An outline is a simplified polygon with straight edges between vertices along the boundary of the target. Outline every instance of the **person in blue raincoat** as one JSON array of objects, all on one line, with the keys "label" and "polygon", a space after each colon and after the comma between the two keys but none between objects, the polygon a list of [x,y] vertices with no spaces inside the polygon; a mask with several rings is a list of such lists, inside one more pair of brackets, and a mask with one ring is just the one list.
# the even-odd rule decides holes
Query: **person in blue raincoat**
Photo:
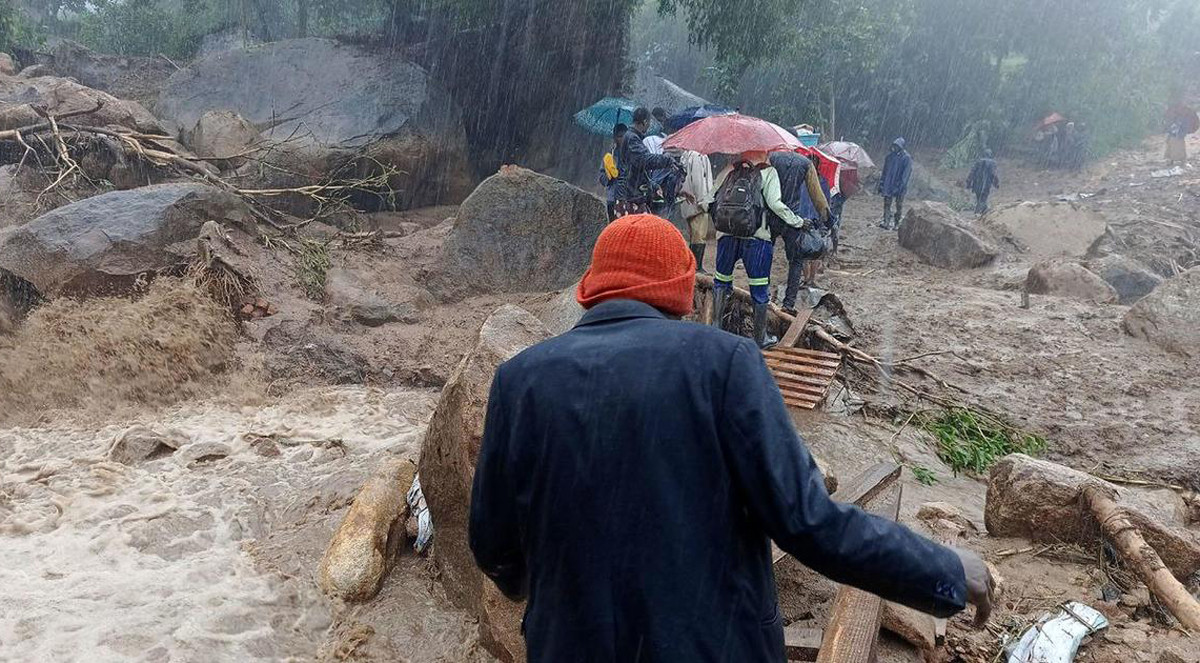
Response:
[{"label": "person in blue raincoat", "polygon": [[976,198],[975,212],[980,216],[988,211],[988,200],[991,190],[1000,187],[1000,180],[997,173],[997,164],[990,149],[985,149],[982,157],[974,164],[966,181],[966,187],[972,191]]},{"label": "person in blue raincoat", "polygon": [[[895,140],[885,161],[881,178],[876,191],[884,197],[884,214],[880,224],[880,228],[898,230],[901,221],[903,203],[907,190],[912,170],[912,156],[905,150],[906,142],[902,137]],[[896,209],[894,217],[890,212],[894,200]]]},{"label": "person in blue raincoat", "polygon": [[772,566],[772,540],[806,566],[839,582],[944,618],[974,603],[978,625],[989,615],[993,582],[985,562],[973,552],[943,546],[890,519],[830,499],[819,470],[794,425],[761,351],[750,339],[679,319],[693,308],[695,262],[682,235],[668,222],[648,214],[614,220],[597,238],[591,266],[576,289],[576,299],[587,311],[573,330],[528,348],[497,368],[492,381],[471,497],[468,543],[480,568],[509,598],[528,598],[522,628],[529,663],[786,663],[784,628]]}]

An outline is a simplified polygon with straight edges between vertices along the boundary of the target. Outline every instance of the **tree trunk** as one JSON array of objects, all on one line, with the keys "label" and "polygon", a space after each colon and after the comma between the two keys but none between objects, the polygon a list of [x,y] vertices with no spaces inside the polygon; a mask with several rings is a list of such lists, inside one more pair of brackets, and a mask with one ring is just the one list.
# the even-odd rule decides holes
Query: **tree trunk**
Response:
[{"label": "tree trunk", "polygon": [[296,33],[296,38],[304,38],[309,36],[308,28],[309,18],[309,12],[310,0],[297,0],[297,10]]},{"label": "tree trunk", "polygon": [[1200,633],[1200,604],[1175,577],[1125,513],[1104,491],[1094,486],[1087,486],[1083,492],[1090,509],[1099,523],[1104,534],[1119,552],[1123,560],[1135,570],[1150,590],[1185,628]]}]

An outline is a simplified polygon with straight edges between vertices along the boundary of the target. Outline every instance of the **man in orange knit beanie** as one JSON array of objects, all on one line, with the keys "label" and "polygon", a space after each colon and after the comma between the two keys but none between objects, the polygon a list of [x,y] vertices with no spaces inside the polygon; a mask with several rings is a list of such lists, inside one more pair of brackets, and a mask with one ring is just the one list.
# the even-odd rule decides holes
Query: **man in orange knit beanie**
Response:
[{"label": "man in orange knit beanie", "polygon": [[509,598],[528,598],[523,628],[530,662],[785,662],[783,622],[777,606],[770,541],[829,578],[945,618],[974,602],[985,619],[990,605],[990,575],[977,554],[941,546],[894,522],[832,501],[754,341],[712,327],[672,320],[691,311],[695,261],[680,232],[658,216],[634,215],[617,219],[602,232],[576,298],[588,311],[572,331],[529,348],[498,368],[493,380],[472,493],[469,540],[478,565]]}]

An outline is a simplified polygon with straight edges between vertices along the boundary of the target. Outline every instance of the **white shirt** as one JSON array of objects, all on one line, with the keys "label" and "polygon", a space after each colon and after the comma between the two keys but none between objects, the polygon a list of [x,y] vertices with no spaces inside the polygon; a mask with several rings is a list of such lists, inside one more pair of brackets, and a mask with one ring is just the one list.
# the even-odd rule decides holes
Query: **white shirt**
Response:
[{"label": "white shirt", "polygon": [[650,153],[660,155],[664,153],[662,145],[666,138],[658,135],[651,135],[645,137],[643,140],[644,145]]}]

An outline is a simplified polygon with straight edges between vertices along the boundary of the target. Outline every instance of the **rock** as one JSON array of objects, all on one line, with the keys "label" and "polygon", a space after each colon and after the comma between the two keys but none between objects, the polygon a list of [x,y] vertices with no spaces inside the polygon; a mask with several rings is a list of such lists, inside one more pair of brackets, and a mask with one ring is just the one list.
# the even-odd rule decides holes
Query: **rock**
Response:
[{"label": "rock", "polygon": [[969,269],[983,266],[995,260],[997,252],[960,223],[954,212],[945,204],[934,202],[919,202],[909,207],[899,230],[899,244],[917,255],[922,261],[932,265],[952,270]]},{"label": "rock", "polygon": [[523,606],[506,600],[476,566],[467,541],[468,514],[474,469],[481,443],[489,390],[496,368],[525,348],[549,337],[542,323],[525,311],[513,305],[505,305],[493,313],[482,326],[477,343],[461,362],[444,389],[427,431],[419,464],[423,491],[437,532],[433,553],[442,573],[442,582],[448,596],[455,605],[479,617],[482,643],[494,654],[506,661],[524,661],[524,644],[520,632]]},{"label": "rock", "polygon": [[647,68],[641,68],[636,73],[634,83],[634,97],[649,110],[658,107],[664,108],[670,115],[690,107],[705,105],[711,103],[706,100],[686,90],[669,80],[657,75],[651,70]]},{"label": "rock", "polygon": [[1031,458],[1022,454],[1012,454],[1002,459],[991,468],[985,510],[985,527],[992,536],[1023,537],[1036,542],[1057,543],[1075,543],[1087,547],[1098,545],[1101,535],[1093,517],[1087,517],[1080,495],[1083,486],[1096,485],[1117,496],[1120,504],[1139,528],[1148,543],[1155,548],[1167,566],[1181,579],[1200,569],[1200,536],[1182,528],[1168,526],[1146,515],[1144,511],[1131,503],[1125,492],[1093,476],[1050,462]]},{"label": "rock", "polygon": [[60,40],[52,49],[50,66],[56,75],[73,79],[83,85],[105,92],[122,99],[131,99],[143,104],[152,102],[167,79],[176,71],[176,67],[164,58],[114,55],[97,53],[74,41]]},{"label": "rock", "polygon": [[243,221],[246,210],[244,203],[232,194],[202,184],[178,183],[149,186],[129,191],[116,191],[89,198],[54,210],[22,226],[0,231],[0,273],[9,273],[29,283],[43,296],[84,295],[128,292],[146,274],[180,266],[195,255],[195,240],[203,223],[208,220],[232,223]]},{"label": "rock", "polygon": [[263,343],[273,351],[267,358],[264,366],[272,380],[309,380],[316,377],[334,384],[362,384],[371,370],[367,360],[361,355],[335,339],[320,338],[306,324],[295,321],[287,321],[269,330],[263,336]]},{"label": "rock", "polygon": [[24,127],[39,123],[43,121],[31,104],[10,104],[0,106],[0,131],[2,131]]},{"label": "rock", "polygon": [[402,547],[406,537],[404,527],[409,512],[405,496],[415,477],[416,467],[411,461],[392,458],[385,461],[382,468],[362,486],[333,537],[319,567],[318,585],[328,595],[348,601],[363,601],[371,598],[377,593],[394,557]]},{"label": "rock", "polygon": [[208,158],[218,158],[215,164],[223,170],[236,169],[247,162],[247,155],[263,140],[257,128],[236,113],[222,110],[204,112],[184,141],[197,156]]},{"label": "rock", "polygon": [[205,35],[201,40],[196,56],[200,58],[259,45],[263,43],[261,39],[238,26],[234,26],[223,30]]},{"label": "rock", "polygon": [[31,79],[55,75],[53,70],[48,64],[40,63],[23,68],[18,75],[22,78]]},{"label": "rock", "polygon": [[163,89],[156,107],[163,119],[179,130],[191,130],[207,111],[218,110],[232,111],[260,130],[268,143],[286,143],[270,157],[312,182],[337,174],[356,173],[379,166],[367,156],[402,171],[388,183],[398,194],[399,207],[413,207],[460,201],[469,189],[470,173],[462,113],[445,89],[421,67],[388,54],[324,39],[299,39],[282,41],[205,56],[170,77]]},{"label": "rock", "polygon": [[538,316],[552,336],[560,335],[570,330],[577,324],[584,314],[585,310],[576,299],[577,284],[563,290],[536,311]]},{"label": "rock", "polygon": [[391,286],[386,298],[372,287],[367,277],[350,268],[338,267],[329,270],[326,276],[325,299],[343,319],[348,319],[373,328],[393,321],[412,324],[420,321],[422,312],[432,304],[432,296],[426,291],[416,286]]},{"label": "rock", "polygon": [[1087,268],[1098,275],[1116,291],[1119,303],[1126,305],[1133,304],[1153,291],[1164,279],[1149,270],[1136,261],[1117,254],[1111,254],[1085,263]]},{"label": "rock", "polygon": [[935,524],[944,521],[965,532],[974,532],[978,530],[975,524],[962,514],[958,507],[946,502],[930,502],[922,505],[916,515],[917,519]]},{"label": "rock", "polygon": [[89,113],[71,117],[70,122],[75,125],[101,127],[114,125],[146,133],[166,133],[158,120],[136,101],[123,100],[101,91],[87,87],[69,79],[52,76],[27,77],[25,70],[20,77],[0,76],[0,106],[7,104],[35,104],[45,109],[48,113],[59,116],[70,113],[95,110]]},{"label": "rock", "polygon": [[232,449],[228,444],[217,442],[198,442],[179,448],[178,457],[181,463],[187,466],[215,461],[228,457],[233,453]]},{"label": "rock", "polygon": [[119,434],[114,440],[107,453],[110,460],[128,465],[134,465],[168,455],[180,448],[187,441],[175,436],[161,433],[142,425],[135,425]]},{"label": "rock", "polygon": [[1183,653],[1172,650],[1162,651],[1156,663],[1200,663],[1200,651],[1193,650],[1189,652]]},{"label": "rock", "polygon": [[0,75],[12,76],[17,74],[18,70],[15,60],[8,54],[0,51]]},{"label": "rock", "polygon": [[984,216],[982,221],[1020,251],[1039,257],[1083,257],[1091,254],[1108,232],[1108,224],[1098,213],[1073,203],[1053,202],[1023,202],[994,209]]},{"label": "rock", "polygon": [[1126,314],[1123,325],[1127,333],[1138,338],[1143,338],[1168,351],[1190,357],[1200,356],[1200,267],[1194,267],[1176,276],[1166,280],[1150,294],[1136,303]]},{"label": "rock", "polygon": [[1025,285],[1025,291],[1034,294],[1050,295],[1099,303],[1115,303],[1118,299],[1116,291],[1099,276],[1077,263],[1057,260],[1052,260],[1039,263],[1029,270]]},{"label": "rock", "polygon": [[506,167],[479,185],[461,206],[436,267],[427,279],[427,286],[441,301],[456,301],[464,297],[485,294],[559,290],[577,282],[586,270],[596,238],[607,224],[606,208],[598,198],[565,182],[518,167]]}]

